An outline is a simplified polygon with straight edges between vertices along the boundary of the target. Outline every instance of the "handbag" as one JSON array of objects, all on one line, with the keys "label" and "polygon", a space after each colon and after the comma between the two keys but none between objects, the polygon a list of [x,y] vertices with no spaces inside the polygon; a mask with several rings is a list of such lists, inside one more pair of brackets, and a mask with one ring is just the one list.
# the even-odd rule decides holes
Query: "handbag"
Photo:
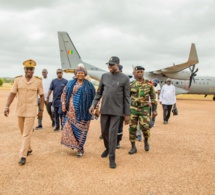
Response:
[{"label": "handbag", "polygon": [[175,103],[172,110],[173,116],[178,115],[178,109]]}]

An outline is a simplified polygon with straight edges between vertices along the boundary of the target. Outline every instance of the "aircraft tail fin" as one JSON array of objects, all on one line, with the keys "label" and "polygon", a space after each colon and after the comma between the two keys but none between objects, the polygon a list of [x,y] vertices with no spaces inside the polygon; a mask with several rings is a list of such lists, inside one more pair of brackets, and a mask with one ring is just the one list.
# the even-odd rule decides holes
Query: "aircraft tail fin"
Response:
[{"label": "aircraft tail fin", "polygon": [[193,43],[192,42],[191,47],[188,61],[186,62],[193,65],[198,63],[199,62],[198,57],[196,50],[195,44]]},{"label": "aircraft tail fin", "polygon": [[63,70],[70,70],[70,72],[73,72],[75,68],[76,68],[79,63],[82,63],[82,60],[78,52],[68,34],[69,33],[63,32],[58,32],[59,45],[61,61],[61,65]]}]

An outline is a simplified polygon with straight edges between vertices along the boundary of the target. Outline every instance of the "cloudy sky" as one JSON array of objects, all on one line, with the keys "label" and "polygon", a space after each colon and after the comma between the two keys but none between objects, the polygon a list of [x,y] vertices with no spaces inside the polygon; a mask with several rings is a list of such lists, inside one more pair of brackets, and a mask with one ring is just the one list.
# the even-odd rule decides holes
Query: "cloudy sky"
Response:
[{"label": "cloudy sky", "polygon": [[49,75],[54,79],[56,70],[60,65],[60,58],[57,31],[65,31],[69,34],[79,53],[84,61],[106,69],[105,63],[112,55],[119,56],[126,71],[131,71],[131,65],[142,65],[148,70],[153,70],[162,68],[187,61],[191,44],[195,42],[200,64],[196,65],[199,69],[198,75],[208,75],[213,76],[215,71],[215,24],[214,20],[215,16],[215,0],[209,0],[141,0],[66,0],[21,0],[17,1],[13,0],[0,0],[0,77],[12,77],[23,74],[23,67],[22,62],[29,58],[34,59],[37,63],[35,75],[41,76],[41,70],[46,67],[49,71]]}]

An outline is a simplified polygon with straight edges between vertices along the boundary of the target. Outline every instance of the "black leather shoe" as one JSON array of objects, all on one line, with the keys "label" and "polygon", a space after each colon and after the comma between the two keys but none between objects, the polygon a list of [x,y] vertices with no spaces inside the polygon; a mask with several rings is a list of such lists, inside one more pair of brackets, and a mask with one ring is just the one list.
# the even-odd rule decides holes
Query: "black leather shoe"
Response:
[{"label": "black leather shoe", "polygon": [[27,156],[29,156],[32,152],[32,150],[31,150],[27,152]]},{"label": "black leather shoe", "polygon": [[55,128],[54,131],[59,131],[60,129],[59,128]]},{"label": "black leather shoe", "polygon": [[109,167],[113,169],[116,168],[116,164],[114,160],[113,162],[111,159],[109,166]]},{"label": "black leather shoe", "polygon": [[26,158],[22,157],[19,162],[20,167],[21,166],[25,165],[26,161]]},{"label": "black leather shoe", "polygon": [[41,130],[42,129],[42,125],[38,125],[36,128],[35,126],[35,130]]},{"label": "black leather shoe", "polygon": [[150,146],[149,148],[148,138],[145,138],[144,141],[144,145],[145,151],[149,151]]},{"label": "black leather shoe", "polygon": [[102,158],[104,158],[108,156],[109,151],[106,149],[101,155]]}]

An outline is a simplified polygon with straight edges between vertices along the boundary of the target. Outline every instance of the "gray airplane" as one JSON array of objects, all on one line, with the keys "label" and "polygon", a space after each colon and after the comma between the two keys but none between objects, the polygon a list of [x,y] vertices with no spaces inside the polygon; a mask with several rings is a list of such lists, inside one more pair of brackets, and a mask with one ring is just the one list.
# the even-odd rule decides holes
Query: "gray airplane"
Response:
[{"label": "gray airplane", "polygon": [[[167,78],[171,78],[176,88],[176,94],[203,94],[206,96],[210,94],[214,95],[213,100],[215,100],[215,77],[205,77],[207,76],[201,77],[196,75],[198,69],[195,69],[195,65],[199,62],[194,42],[192,43],[189,56],[188,61],[184,63],[170,66],[169,67],[147,72],[147,70],[144,74],[144,78],[151,80],[158,78],[162,87],[163,83],[164,84]],[[75,46],[69,36],[67,32],[58,32],[59,46],[60,50],[61,62],[62,69],[67,73],[74,73],[74,70],[80,62],[84,65],[87,70],[90,77],[96,80],[100,80],[102,74],[107,73],[107,67],[104,66],[104,69],[98,67],[87,63],[82,60]],[[133,77],[132,71],[129,73],[123,72],[131,78]]]}]

